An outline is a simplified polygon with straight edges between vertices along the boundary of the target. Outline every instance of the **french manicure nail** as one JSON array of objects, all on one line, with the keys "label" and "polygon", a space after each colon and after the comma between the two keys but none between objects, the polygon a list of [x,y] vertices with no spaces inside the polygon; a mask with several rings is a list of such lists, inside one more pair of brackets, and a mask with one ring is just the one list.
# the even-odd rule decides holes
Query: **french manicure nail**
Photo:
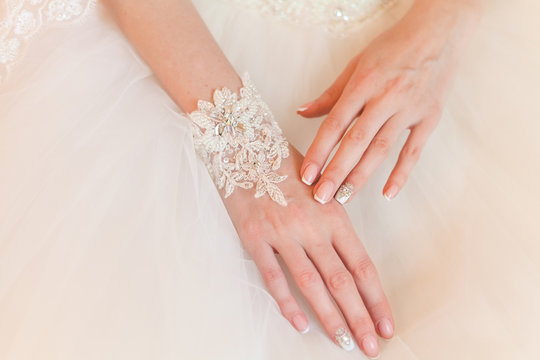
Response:
[{"label": "french manicure nail", "polygon": [[384,197],[389,201],[393,199],[394,199],[398,192],[398,187],[395,185],[391,185],[388,189],[384,194]]},{"label": "french manicure nail", "polygon": [[335,198],[339,203],[343,205],[352,195],[353,191],[353,185],[347,182],[344,182],[340,187],[337,192],[335,196]]},{"label": "french manicure nail", "polygon": [[344,328],[340,328],[334,333],[335,338],[338,343],[344,350],[348,351],[352,351],[354,348],[354,342],[350,333]]},{"label": "french manicure nail", "polygon": [[372,335],[370,334],[366,335],[362,341],[362,348],[366,355],[373,358],[379,355],[379,348],[377,339]]},{"label": "french manicure nail", "polygon": [[329,181],[324,181],[318,188],[314,196],[315,200],[322,204],[323,204],[327,203],[330,199],[332,194],[333,188],[333,184]]},{"label": "french manicure nail", "polygon": [[390,321],[390,320],[386,319],[386,318],[381,320],[378,324],[379,333],[380,333],[384,338],[389,339],[393,337],[393,327]]},{"label": "french manicure nail", "polygon": [[298,314],[293,317],[293,323],[296,329],[302,334],[306,334],[309,330],[310,329],[308,321],[304,315]]},{"label": "french manicure nail", "polygon": [[302,180],[305,184],[309,186],[313,184],[317,175],[317,166],[313,164],[309,164],[304,171],[304,172],[302,176]]},{"label": "french manicure nail", "polygon": [[301,106],[297,109],[297,112],[302,112],[308,109],[313,103],[314,102],[309,102]]}]

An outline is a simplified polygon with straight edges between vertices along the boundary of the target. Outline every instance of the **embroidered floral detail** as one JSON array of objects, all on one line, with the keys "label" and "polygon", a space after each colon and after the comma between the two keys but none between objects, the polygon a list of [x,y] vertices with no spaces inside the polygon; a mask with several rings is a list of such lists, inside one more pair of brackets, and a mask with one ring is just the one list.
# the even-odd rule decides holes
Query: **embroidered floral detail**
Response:
[{"label": "embroidered floral detail", "polygon": [[276,173],[280,166],[282,159],[289,157],[288,143],[284,137],[267,104],[263,101],[246,73],[242,79],[243,86],[239,91],[240,97],[234,92],[227,88],[218,89],[213,92],[213,103],[201,100],[198,101],[198,109],[189,114],[193,122],[194,143],[196,151],[207,167],[210,174],[218,189],[225,189],[225,198],[231,195],[236,187],[249,189],[255,186],[255,197],[258,198],[267,193],[271,198],[282,206],[286,206],[287,202],[282,192],[276,184],[285,180],[287,176]]},{"label": "embroidered floral detail", "polygon": [[20,44],[19,40],[16,38],[12,38],[4,41],[0,39],[0,64],[7,64],[11,62],[16,59],[19,52]]},{"label": "embroidered floral detail", "polygon": [[47,17],[55,21],[61,22],[72,19],[72,18],[80,15],[83,11],[84,7],[80,0],[53,0],[48,3],[46,13]]},{"label": "embroidered floral detail", "polygon": [[26,10],[22,10],[17,17],[14,29],[14,34],[19,35],[24,35],[29,33],[35,28],[37,24],[37,20],[32,12]]},{"label": "embroidered floral detail", "polygon": [[82,18],[87,13],[90,8],[94,6],[97,0],[0,0],[0,9],[5,9],[5,13],[0,18],[0,87],[5,83],[13,67],[21,57],[27,45],[34,36],[42,30],[54,24],[71,22]]}]

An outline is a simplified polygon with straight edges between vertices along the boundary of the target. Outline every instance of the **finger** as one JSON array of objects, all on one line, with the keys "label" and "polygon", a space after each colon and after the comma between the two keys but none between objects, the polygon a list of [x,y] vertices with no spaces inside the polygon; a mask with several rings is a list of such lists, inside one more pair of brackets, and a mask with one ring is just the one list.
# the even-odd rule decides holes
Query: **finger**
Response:
[{"label": "finger", "polygon": [[344,315],[352,331],[357,342],[366,355],[370,357],[376,357],[379,352],[379,345],[374,326],[369,314],[361,298],[354,280],[351,274],[345,266],[330,243],[326,243],[313,246],[307,249],[308,254],[322,275],[327,287]]},{"label": "finger", "polygon": [[282,314],[300,333],[304,334],[309,331],[309,322],[307,317],[292,294],[285,276],[274,254],[273,248],[266,243],[261,242],[260,246],[253,252],[252,257],[256,264],[271,295],[276,301]]},{"label": "finger", "polygon": [[314,140],[307,151],[301,169],[301,177],[303,182],[310,186],[314,182],[335,146],[343,136],[350,124],[364,106],[364,99],[360,97],[361,89],[348,90],[348,84],[342,94],[328,115],[321,124],[318,130]]},{"label": "finger", "polygon": [[336,153],[327,166],[314,189],[314,198],[318,201],[323,204],[327,203],[335,194],[338,188],[343,182],[345,178],[360,160],[369,145],[376,134],[383,125],[393,114],[393,108],[389,106],[390,100],[385,98],[367,104],[364,110],[354,125],[349,130],[344,137]]},{"label": "finger", "polygon": [[400,133],[405,129],[401,121],[397,119],[397,115],[394,115],[390,120],[385,123],[374,137],[364,154],[354,168],[352,169],[338,189],[335,196],[336,200],[342,204],[344,204],[352,199],[357,192],[363,187],[375,170],[387,156],[389,151],[398,138]]},{"label": "finger", "polygon": [[383,289],[376,269],[361,242],[351,229],[351,231],[343,233],[333,239],[334,246],[339,255],[352,275],[361,296],[379,335],[387,339],[392,338],[394,333],[394,322],[389,303]]},{"label": "finger", "polygon": [[430,121],[423,121],[413,127],[401,151],[397,162],[383,190],[383,194],[388,200],[392,200],[404,186],[413,168],[418,161],[422,150],[430,135],[434,129],[434,122]]},{"label": "finger", "polygon": [[352,60],[346,67],[330,87],[325,90],[321,96],[315,100],[307,103],[301,106],[297,109],[297,113],[304,117],[310,118],[317,117],[328,114],[341,95],[356,66],[356,61]]},{"label": "finger", "polygon": [[351,337],[346,323],[342,318],[339,312],[327,293],[326,288],[319,273],[298,242],[290,242],[282,248],[277,248],[280,254],[291,273],[299,289],[306,298],[316,314],[325,329],[335,344],[348,351],[354,350],[354,343]]}]

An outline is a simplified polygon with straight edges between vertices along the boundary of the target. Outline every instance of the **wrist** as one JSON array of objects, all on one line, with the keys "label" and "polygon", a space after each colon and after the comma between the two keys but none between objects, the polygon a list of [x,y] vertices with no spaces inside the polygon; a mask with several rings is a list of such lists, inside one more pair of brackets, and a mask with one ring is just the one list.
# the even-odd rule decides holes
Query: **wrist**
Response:
[{"label": "wrist", "polygon": [[288,143],[283,135],[268,106],[262,99],[246,73],[242,79],[242,88],[238,91],[234,91],[226,87],[214,90],[212,102],[199,99],[197,109],[189,114],[193,124],[193,134],[195,149],[201,159],[205,164],[214,182],[219,190],[224,190],[224,198],[230,197],[237,188],[250,189],[255,189],[254,197],[258,198],[268,195],[274,202],[286,207],[287,202],[279,186],[287,177],[279,172],[283,161],[289,157],[290,152]]},{"label": "wrist", "polygon": [[450,1],[446,0],[417,0],[396,26],[396,32],[403,38],[404,50],[419,57],[420,61],[442,58],[455,58],[467,44],[479,21],[481,12],[477,8],[467,4],[473,3],[465,0]]},{"label": "wrist", "polygon": [[480,19],[482,12],[481,1],[477,0],[417,0],[412,7],[407,15],[422,23],[427,23],[434,27],[435,32],[445,32],[450,37],[456,39],[462,37],[475,29]]}]

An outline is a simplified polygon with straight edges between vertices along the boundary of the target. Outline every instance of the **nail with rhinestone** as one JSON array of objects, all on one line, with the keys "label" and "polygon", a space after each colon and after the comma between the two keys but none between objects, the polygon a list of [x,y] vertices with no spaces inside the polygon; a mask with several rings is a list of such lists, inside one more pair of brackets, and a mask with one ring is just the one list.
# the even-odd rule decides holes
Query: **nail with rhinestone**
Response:
[{"label": "nail with rhinestone", "polygon": [[335,338],[338,343],[344,350],[348,351],[352,351],[355,347],[354,342],[350,333],[344,328],[339,328],[335,333]]},{"label": "nail with rhinestone", "polygon": [[343,205],[352,195],[353,193],[353,185],[347,182],[346,182],[341,185],[336,194],[335,197],[336,200]]}]

